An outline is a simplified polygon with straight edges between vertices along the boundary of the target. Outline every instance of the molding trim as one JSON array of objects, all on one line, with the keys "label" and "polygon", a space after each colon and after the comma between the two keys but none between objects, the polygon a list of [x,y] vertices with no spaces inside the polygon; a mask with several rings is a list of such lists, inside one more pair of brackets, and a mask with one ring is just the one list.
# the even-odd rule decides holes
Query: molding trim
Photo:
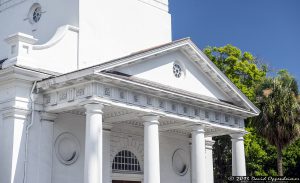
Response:
[{"label": "molding trim", "polygon": [[244,141],[244,135],[247,133],[233,133],[235,134],[230,134],[232,142],[234,140],[240,141]]},{"label": "molding trim", "polygon": [[51,40],[46,43],[42,45],[33,45],[32,48],[34,50],[41,50],[49,48],[55,45],[61,41],[65,36],[67,33],[67,31],[72,31],[78,33],[79,33],[79,28],[78,28],[74,26],[69,25],[65,25],[60,27],[59,27],[54,35]]},{"label": "molding trim", "polygon": [[40,113],[41,119],[41,121],[45,121],[54,122],[55,120],[56,118],[57,120],[58,115],[53,113],[42,112]]},{"label": "molding trim", "polygon": [[212,140],[212,138],[205,138],[205,141],[206,149],[212,150],[213,149],[213,145],[216,143],[214,142],[216,141]]},{"label": "molding trim", "polygon": [[32,112],[29,110],[23,109],[13,108],[9,108],[11,109],[6,109],[1,112],[3,117],[3,119],[10,118],[23,119],[23,120],[27,119],[28,115]]}]

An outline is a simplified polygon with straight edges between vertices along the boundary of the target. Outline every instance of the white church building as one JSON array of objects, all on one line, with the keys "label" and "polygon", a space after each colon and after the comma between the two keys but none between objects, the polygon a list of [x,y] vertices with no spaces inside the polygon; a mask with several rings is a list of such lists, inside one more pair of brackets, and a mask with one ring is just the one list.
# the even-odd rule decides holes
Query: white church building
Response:
[{"label": "white church building", "polygon": [[0,183],[214,183],[213,167],[212,136],[230,135],[232,139],[232,174],[238,176],[246,175],[244,144],[243,136],[247,133],[244,128],[244,120],[249,117],[257,116],[260,112],[203,53],[189,38],[172,41],[171,22],[168,0],[0,0]]}]

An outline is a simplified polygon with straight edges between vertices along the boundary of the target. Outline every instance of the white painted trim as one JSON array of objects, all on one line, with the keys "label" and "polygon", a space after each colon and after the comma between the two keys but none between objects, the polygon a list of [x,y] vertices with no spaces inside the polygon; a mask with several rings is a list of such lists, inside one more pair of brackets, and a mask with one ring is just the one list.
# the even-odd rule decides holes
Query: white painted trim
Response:
[{"label": "white painted trim", "polygon": [[79,33],[79,28],[78,28],[74,26],[69,25],[65,25],[60,27],[59,27],[53,37],[46,43],[42,45],[34,45],[32,46],[32,50],[38,50],[47,49],[54,46],[55,45],[61,41],[65,36],[69,30],[75,32]]},{"label": "white painted trim", "polygon": [[143,182],[143,174],[126,174],[112,173],[112,180],[119,180],[134,181],[139,181]]}]

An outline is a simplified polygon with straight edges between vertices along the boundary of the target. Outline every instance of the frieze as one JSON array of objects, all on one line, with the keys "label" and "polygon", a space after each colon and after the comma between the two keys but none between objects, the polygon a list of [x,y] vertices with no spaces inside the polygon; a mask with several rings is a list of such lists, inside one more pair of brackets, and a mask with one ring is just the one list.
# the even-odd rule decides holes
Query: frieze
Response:
[{"label": "frieze", "polygon": [[66,102],[72,102],[78,99],[87,98],[91,96],[95,96],[108,99],[119,102],[142,107],[146,107],[154,109],[159,111],[178,115],[201,120],[208,121],[212,123],[216,123],[228,126],[231,126],[243,128],[244,124],[243,119],[227,114],[217,111],[215,111],[178,102],[156,96],[149,95],[135,91],[121,88],[105,84],[99,83],[91,83],[70,88],[57,92],[50,93],[44,95],[44,106],[51,106]]},{"label": "frieze", "polygon": [[64,92],[60,92],[58,98],[59,96],[59,101],[63,101],[67,100],[67,91],[62,91]]},{"label": "frieze", "polygon": [[73,88],[69,89],[68,88],[67,94],[67,98],[68,102],[70,102],[74,100],[75,98],[75,89]]},{"label": "frieze", "polygon": [[79,98],[83,96],[84,96],[85,92],[85,88],[80,88],[76,89],[76,97]]}]

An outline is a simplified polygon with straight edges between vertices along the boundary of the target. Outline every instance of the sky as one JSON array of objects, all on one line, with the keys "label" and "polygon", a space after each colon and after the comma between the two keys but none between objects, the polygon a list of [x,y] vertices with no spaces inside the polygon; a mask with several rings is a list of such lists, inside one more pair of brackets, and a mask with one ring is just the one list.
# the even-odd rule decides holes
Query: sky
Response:
[{"label": "sky", "polygon": [[300,85],[300,0],[169,0],[170,6],[170,12],[172,15],[172,22],[173,40],[186,37],[190,37],[196,45],[202,49],[207,46],[223,46],[227,44],[231,44],[239,48],[243,51],[249,51],[269,66],[271,70],[275,72],[281,69],[287,69],[293,75],[294,75]]}]

